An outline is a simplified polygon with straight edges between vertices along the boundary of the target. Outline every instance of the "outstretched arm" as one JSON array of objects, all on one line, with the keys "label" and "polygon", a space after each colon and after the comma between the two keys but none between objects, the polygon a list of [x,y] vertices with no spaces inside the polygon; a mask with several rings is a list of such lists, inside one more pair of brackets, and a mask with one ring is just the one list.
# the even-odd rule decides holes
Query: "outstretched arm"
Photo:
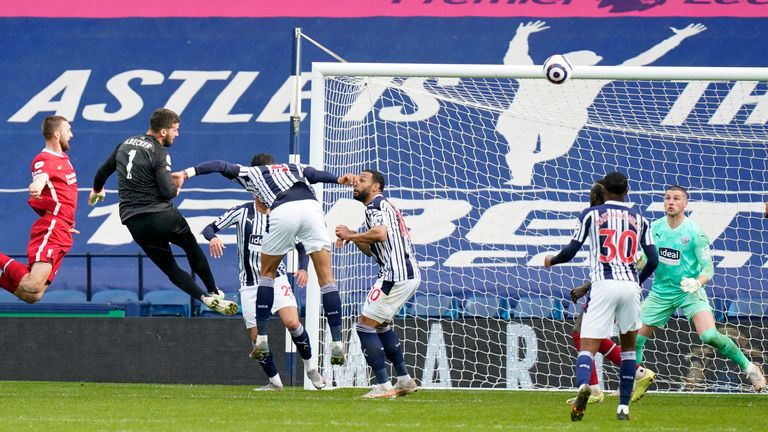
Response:
[{"label": "outstretched arm", "polygon": [[329,172],[315,169],[314,167],[306,166],[303,171],[304,176],[311,184],[320,183],[326,183],[348,185],[350,185],[354,182],[355,174],[347,173],[341,176],[336,176]]},{"label": "outstretched arm", "polygon": [[509,44],[508,49],[502,62],[506,65],[533,65],[534,61],[529,54],[529,44],[528,39],[530,34],[542,31],[550,28],[545,22],[540,20],[520,24],[517,29],[515,35]]},{"label": "outstretched arm", "polygon": [[706,30],[706,26],[702,24],[690,24],[682,29],[670,28],[674,34],[665,40],[646,51],[633,58],[627,60],[621,65],[630,66],[641,66],[651,64],[679,45],[683,40],[700,33]]},{"label": "outstretched arm", "polygon": [[116,158],[118,146],[115,149],[97,171],[94,177],[93,186],[89,196],[88,203],[92,206],[105,199],[105,193],[103,189],[107,179],[116,171]]}]

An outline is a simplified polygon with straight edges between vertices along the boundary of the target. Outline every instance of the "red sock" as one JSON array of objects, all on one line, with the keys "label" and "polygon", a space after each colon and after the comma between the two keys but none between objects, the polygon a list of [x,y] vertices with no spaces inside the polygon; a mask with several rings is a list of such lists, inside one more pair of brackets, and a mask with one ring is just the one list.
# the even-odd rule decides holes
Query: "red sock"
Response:
[{"label": "red sock", "polygon": [[13,294],[17,290],[20,281],[29,271],[28,267],[16,261],[1,253],[0,254],[0,270],[4,270],[0,278],[0,286]]},{"label": "red sock", "polygon": [[571,333],[571,335],[573,344],[577,351],[577,353],[580,349],[580,332],[576,331],[575,331]]},{"label": "red sock", "polygon": [[612,340],[608,338],[604,338],[601,342],[600,346],[599,351],[604,357],[613,363],[620,366],[621,364],[621,351],[620,347],[615,344]]}]

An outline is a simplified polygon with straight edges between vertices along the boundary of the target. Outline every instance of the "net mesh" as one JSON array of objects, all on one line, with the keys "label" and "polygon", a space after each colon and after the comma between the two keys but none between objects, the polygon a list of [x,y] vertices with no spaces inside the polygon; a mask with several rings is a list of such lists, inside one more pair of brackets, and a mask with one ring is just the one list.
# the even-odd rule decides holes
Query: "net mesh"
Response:
[{"label": "net mesh", "polygon": [[[534,79],[325,77],[323,168],[334,173],[379,169],[387,178],[386,194],[404,214],[422,269],[422,286],[394,322],[413,374],[424,386],[474,388],[573,388],[574,350],[570,334],[582,305],[570,302],[569,290],[588,280],[586,245],[571,264],[544,269],[544,257],[566,245],[577,225],[576,215],[588,205],[588,191],[596,179],[613,170],[625,172],[630,180],[629,200],[639,206],[651,221],[664,216],[662,202],[665,186],[679,184],[690,190],[689,217],[700,224],[709,237],[715,260],[715,278],[705,287],[719,329],[733,338],[751,360],[761,365],[767,348],[764,333],[768,293],[764,291],[768,253],[763,208],[766,150],[766,115],[760,96],[768,90],[766,82],[637,81],[572,80],[560,86]],[[749,383],[737,366],[701,343],[686,318],[674,314],[667,329],[658,330],[646,346],[644,365],[659,372],[657,390],[745,391]],[[378,271],[374,263],[350,245],[334,251],[334,272],[342,295],[350,356],[347,366],[332,368],[324,355],[322,371],[338,385],[368,385],[368,372],[354,332],[353,322]],[[329,229],[343,223],[354,229],[363,225],[363,208],[344,187],[325,187],[324,192]],[[618,388],[618,369],[610,362],[598,357],[604,387]]]}]

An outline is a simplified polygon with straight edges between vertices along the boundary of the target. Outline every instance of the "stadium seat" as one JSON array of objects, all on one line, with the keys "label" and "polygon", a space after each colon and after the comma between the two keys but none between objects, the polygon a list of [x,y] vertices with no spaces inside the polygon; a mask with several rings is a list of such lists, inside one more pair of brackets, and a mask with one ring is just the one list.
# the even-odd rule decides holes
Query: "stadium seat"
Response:
[{"label": "stadium seat", "polygon": [[87,297],[85,292],[77,290],[54,290],[50,291],[46,291],[38,303],[87,303]]},{"label": "stadium seat", "polygon": [[149,316],[168,316],[191,317],[191,297],[183,291],[176,289],[171,290],[158,290],[149,292],[144,296],[144,300],[150,303],[149,312]]},{"label": "stadium seat", "polygon": [[768,316],[768,299],[758,298],[743,298],[739,297],[731,301],[727,310],[727,318],[759,318]]},{"label": "stadium seat", "polygon": [[409,314],[426,318],[442,318],[457,319],[459,315],[458,301],[454,297],[443,295],[416,294],[409,309]]},{"label": "stadium seat", "polygon": [[563,312],[562,301],[554,297],[544,296],[546,297],[521,297],[516,303],[512,310],[512,314],[513,318],[550,318],[558,320],[563,319]]},{"label": "stadium seat", "polygon": [[122,289],[109,289],[94,293],[91,300],[92,303],[104,304],[138,302],[138,295],[136,292]]},{"label": "stadium seat", "polygon": [[481,295],[472,296],[465,299],[463,305],[463,311],[465,317],[499,318],[507,321],[510,317],[508,304],[507,300],[496,295],[492,294],[479,294]]}]

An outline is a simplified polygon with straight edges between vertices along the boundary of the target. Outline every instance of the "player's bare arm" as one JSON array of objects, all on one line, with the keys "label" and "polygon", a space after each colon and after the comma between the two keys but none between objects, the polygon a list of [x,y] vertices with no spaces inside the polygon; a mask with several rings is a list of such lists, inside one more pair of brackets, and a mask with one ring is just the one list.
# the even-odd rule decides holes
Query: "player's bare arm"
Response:
[{"label": "player's bare arm", "polygon": [[222,240],[218,237],[214,237],[209,241],[209,246],[210,256],[217,259],[223,257],[223,249],[225,249],[225,246]]},{"label": "player's bare arm", "polygon": [[580,298],[586,295],[591,287],[591,281],[584,284],[574,288],[570,292],[570,297],[573,303],[577,303]]},{"label": "player's bare arm", "polygon": [[35,176],[33,180],[28,187],[29,191],[30,197],[36,199],[41,199],[41,194],[48,180],[48,176],[46,173],[42,173]]}]

